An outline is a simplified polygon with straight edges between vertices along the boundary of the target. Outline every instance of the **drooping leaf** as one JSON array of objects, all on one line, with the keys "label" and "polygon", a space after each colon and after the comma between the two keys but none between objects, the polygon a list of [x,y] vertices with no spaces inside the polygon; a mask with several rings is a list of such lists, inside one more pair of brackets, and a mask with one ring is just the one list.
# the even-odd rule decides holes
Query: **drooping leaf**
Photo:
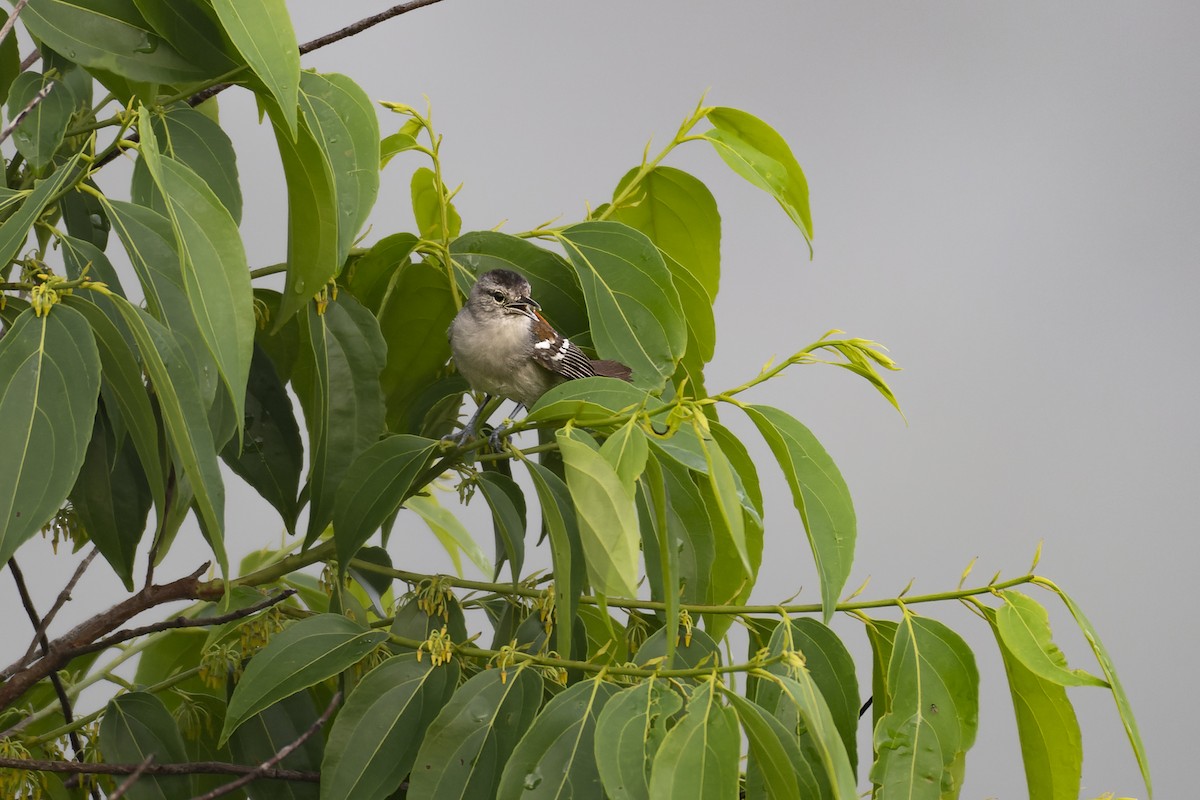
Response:
[{"label": "drooping leaf", "polygon": [[492,570],[492,563],[479,546],[465,526],[453,513],[438,502],[434,493],[426,495],[414,495],[405,500],[404,507],[417,513],[427,524],[449,554],[460,576],[461,566],[459,553],[464,553],[483,575],[489,575]]},{"label": "drooping leaf", "polygon": [[[162,154],[174,159],[187,167],[198,176],[217,198],[236,224],[240,224],[242,215],[242,197],[239,185],[235,151],[228,136],[219,124],[206,115],[186,105],[176,105],[152,116],[150,121]],[[139,159],[134,166],[131,188],[132,199],[135,203],[151,208],[165,216],[169,215],[169,210],[144,160]],[[156,6],[170,5],[165,3],[147,3]]]},{"label": "drooping leaf", "polygon": [[632,496],[635,483],[646,467],[649,448],[646,435],[639,426],[639,420],[635,416],[605,440],[598,451],[611,464],[627,490]]},{"label": "drooping leaf", "polygon": [[495,540],[495,566],[492,580],[497,579],[505,561],[509,562],[514,585],[519,580],[525,557],[526,507],[523,492],[510,476],[494,471],[482,471],[477,476],[478,485],[491,511]]},{"label": "drooping leaf", "polygon": [[747,574],[754,575],[757,571],[751,563],[747,546],[742,504],[738,492],[735,474],[728,459],[715,441],[705,439],[702,435],[697,435],[706,460],[708,483],[718,514],[718,518],[724,523],[720,530],[727,533],[730,541]]},{"label": "drooping leaf", "polygon": [[[60,207],[68,234],[77,239],[89,243],[100,250],[106,249],[111,224],[98,198],[86,192],[76,189],[66,193],[60,200]],[[124,291],[114,274],[103,278],[109,285],[110,289],[124,295]],[[89,179],[82,183],[98,190],[94,182]],[[0,44],[1,51],[4,44]]]},{"label": "drooping leaf", "polygon": [[576,514],[567,485],[549,469],[532,461],[525,460],[539,500],[543,527],[549,537],[555,581],[556,612],[558,619],[555,649],[563,658],[572,658],[572,627],[564,623],[575,618],[580,595],[586,578],[586,569]]},{"label": "drooping leaf", "polygon": [[782,410],[764,406],[744,406],[745,411],[768,443],[786,478],[809,540],[820,580],[825,621],[828,622],[851,570],[856,539],[856,518],[849,492],[839,470],[820,443],[805,426]]},{"label": "drooping leaf", "polygon": [[613,800],[651,800],[650,788],[651,766],[667,732],[668,721],[683,706],[679,694],[672,690],[667,682],[651,678],[622,690],[607,702],[596,723],[595,742],[595,759],[605,792]]},{"label": "drooping leaf", "polygon": [[369,250],[350,259],[338,278],[339,283],[351,292],[362,305],[378,316],[390,292],[393,280],[410,263],[409,259],[419,240],[414,234],[402,232],[389,235],[372,245]]},{"label": "drooping leaf", "polygon": [[65,0],[31,0],[21,15],[21,20],[34,37],[72,61],[95,71],[111,73],[133,81],[172,84],[203,80],[206,76],[205,70],[184,58],[155,32],[139,12],[133,0],[107,0],[103,3]]},{"label": "drooping leaf", "polygon": [[636,593],[640,533],[632,493],[625,488],[616,472],[604,457],[585,443],[581,432],[558,429],[555,436],[566,468],[566,481],[574,501],[590,583],[597,593],[608,596],[634,597]]},{"label": "drooping leaf", "polygon": [[[101,720],[99,735],[99,749],[104,761],[111,763],[140,763],[150,755],[157,764],[181,763],[188,760],[178,726],[159,698],[146,692],[127,692],[109,701]],[[169,800],[193,795],[193,779],[186,776],[144,776],[131,786],[125,795],[133,800]]]},{"label": "drooping leaf", "polygon": [[100,385],[100,358],[87,321],[76,310],[59,305],[40,318],[27,308],[0,340],[0,441],[5,442],[5,457],[0,459],[0,563],[6,563],[19,547],[53,517],[67,497],[86,456],[88,440],[91,436]]},{"label": "drooping leaf", "polygon": [[1048,614],[1044,607],[1031,597],[1012,590],[1000,593],[1005,605],[996,612],[996,630],[1003,639],[1007,650],[1023,664],[1025,668],[1042,678],[1064,686],[1075,686],[1086,685],[1108,687],[1108,683],[1082,670],[1068,668],[1066,657],[1052,640]]},{"label": "drooping leaf", "polygon": [[[814,796],[815,781],[811,774],[811,768],[805,761],[794,733],[787,730],[779,720],[758,705],[734,692],[725,690],[725,694],[737,714],[749,744],[746,772],[745,796],[750,800],[765,799],[769,797],[797,797]],[[801,793],[801,784],[809,789],[809,793]]]},{"label": "drooping leaf", "polygon": [[300,77],[299,50],[285,0],[212,0],[212,5],[224,30],[242,57],[282,110],[289,133],[294,139],[297,133],[296,114]]},{"label": "drooping leaf", "polygon": [[247,386],[245,416],[245,437],[239,453],[236,441],[231,440],[221,452],[222,458],[232,471],[248,483],[279,512],[288,531],[294,533],[299,506],[297,498],[300,474],[303,464],[303,448],[291,400],[270,358],[261,347],[255,346]]},{"label": "drooping leaf", "polygon": [[605,419],[640,406],[646,402],[647,394],[622,380],[606,377],[589,377],[565,382],[550,389],[536,402],[526,417],[527,422],[571,419],[581,424],[587,424]]},{"label": "drooping leaf", "polygon": [[857,796],[854,771],[843,742],[825,699],[806,668],[798,664],[785,675],[773,680],[780,687],[780,700],[794,704],[795,711],[804,730],[800,743],[802,751],[815,772],[819,771],[834,800],[854,800]]},{"label": "drooping leaf", "polygon": [[[311,725],[319,713],[309,693],[301,692],[280,700],[245,722],[229,737],[228,746],[235,762],[255,766],[267,761],[299,738]],[[318,784],[284,781],[259,781],[253,790],[254,800],[317,800],[319,793]],[[309,737],[301,746],[290,753],[277,765],[281,768],[307,772],[317,771],[322,764],[324,737],[318,734]]]},{"label": "drooping leaf", "polygon": [[278,701],[341,672],[363,659],[373,648],[386,639],[386,632],[367,628],[338,614],[323,614],[301,620],[278,634],[250,660],[229,701],[228,710],[220,738],[221,743],[228,740],[231,733],[249,719]]},{"label": "drooping leaf", "polygon": [[334,531],[339,563],[344,569],[356,552],[399,506],[416,487],[413,482],[431,464],[438,442],[410,435],[397,435],[380,440],[363,451],[348,468],[337,491],[333,512]]},{"label": "drooping leaf", "polygon": [[678,553],[678,575],[680,600],[690,603],[707,603],[712,599],[711,576],[716,564],[715,537],[711,520],[697,484],[687,468],[668,460],[660,460],[666,492],[666,515],[668,540]]},{"label": "drooping leaf", "polygon": [[411,769],[420,743],[433,719],[453,693],[458,677],[458,662],[452,661],[440,667],[417,660],[416,655],[403,655],[389,659],[366,675],[350,695],[331,728],[322,766],[322,797],[328,800],[353,797],[357,800],[379,800],[391,796]]},{"label": "drooping leaf", "polygon": [[741,110],[730,108],[715,108],[708,111],[707,118],[716,127],[702,135],[711,142],[719,155],[735,172],[756,186],[771,194],[811,243],[813,233],[807,181],[787,142],[775,130],[760,119]]},{"label": "drooping leaf", "polygon": [[986,607],[983,612],[995,635],[1004,665],[1014,709],[1028,791],[1030,800],[1072,800],[1080,795],[1083,751],[1080,729],[1074,709],[1063,686],[1032,671],[1015,654],[1000,631],[994,610]]},{"label": "drooping leaf", "polygon": [[507,670],[491,669],[476,674],[458,689],[431,724],[419,749],[406,796],[411,800],[464,800],[495,796],[503,769],[519,740],[534,721],[542,696],[542,681],[536,672],[530,669]]},{"label": "drooping leaf", "polygon": [[224,50],[224,41],[212,5],[200,0],[134,0],[138,9],[152,28],[192,64],[204,68],[207,77],[217,77],[239,66],[239,62],[229,53]]},{"label": "drooping leaf", "polygon": [[649,795],[656,800],[702,800],[737,797],[740,738],[736,715],[732,709],[721,704],[710,681],[699,686],[688,702],[685,715],[665,736],[654,759],[649,788]]},{"label": "drooping leaf", "polygon": [[879,619],[867,619],[865,628],[872,651],[872,728],[877,727],[881,718],[890,708],[891,704],[888,683],[888,672],[898,626],[895,622]]},{"label": "drooping leaf", "polygon": [[[414,214],[419,232],[424,239],[439,240],[451,240],[458,236],[461,229],[461,218],[448,196],[440,196],[435,172],[425,167],[420,167],[414,173],[411,180],[411,195]],[[443,219],[443,205],[445,214]]]},{"label": "drooping leaf", "polygon": [[24,244],[35,221],[45,209],[50,200],[78,177],[76,172],[80,159],[78,153],[60,167],[49,177],[35,182],[34,189],[26,195],[24,201],[17,210],[0,225],[0,264],[6,265],[14,259]]},{"label": "drooping leaf", "polygon": [[375,318],[351,297],[343,296],[328,305],[322,315],[311,305],[301,319],[303,348],[295,366],[292,379],[305,414],[310,450],[309,480],[310,508],[306,542],[313,542],[333,517],[336,492],[349,467],[364,450],[377,440],[383,428],[383,404],[378,377],[383,366],[385,347]]},{"label": "drooping leaf", "polygon": [[49,88],[49,92],[43,98],[14,130],[12,136],[18,150],[39,175],[51,162],[56,152],[61,145],[73,110],[73,100],[69,90],[63,82],[31,71],[19,74],[11,86],[8,107],[8,119],[12,120],[44,89]]},{"label": "drooping leaf", "polygon": [[518,743],[504,768],[496,796],[498,800],[539,799],[546,798],[566,800],[594,798],[600,800],[604,797],[594,751],[597,719],[608,701],[618,692],[618,686],[598,679],[578,682],[550,700]]},{"label": "drooping leaf", "polygon": [[593,342],[599,357],[617,360],[632,368],[632,383],[641,389],[657,390],[674,371],[676,363],[686,350],[687,334],[683,309],[669,271],[657,249],[645,235],[623,224],[612,222],[585,222],[565,228],[557,235],[578,276],[587,306]]},{"label": "drooping leaf", "polygon": [[[0,44],[0,103],[5,102],[10,94],[12,84],[20,72],[20,65],[21,59],[18,48],[16,36],[7,36]],[[5,11],[0,11],[0,26],[8,21],[9,16]]]},{"label": "drooping leaf", "polygon": [[[107,256],[98,246],[87,240],[79,239],[68,235],[59,239],[64,263],[68,277],[74,281],[85,276],[90,280],[104,283],[110,292],[126,297],[115,269]],[[94,292],[88,292],[88,299],[94,300],[99,295]]]}]

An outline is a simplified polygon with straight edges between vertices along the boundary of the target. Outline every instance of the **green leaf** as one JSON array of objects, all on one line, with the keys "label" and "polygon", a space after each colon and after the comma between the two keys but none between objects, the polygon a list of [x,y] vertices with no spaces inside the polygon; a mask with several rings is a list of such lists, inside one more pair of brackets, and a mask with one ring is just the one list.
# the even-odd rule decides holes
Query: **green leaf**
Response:
[{"label": "green leaf", "polygon": [[[442,608],[430,608],[421,597],[411,593],[404,597],[396,610],[389,631],[393,635],[423,642],[429,639],[432,634],[445,628],[448,636],[455,642],[465,642],[468,638],[465,618],[462,607],[456,598],[447,597],[442,601]],[[415,652],[412,648],[393,642],[388,645],[390,649],[399,652]],[[453,690],[453,684],[448,689]]]},{"label": "green leaf", "polygon": [[339,224],[335,177],[327,156],[303,117],[297,125],[280,119],[281,112],[271,104],[267,104],[274,130],[287,186],[288,222],[287,270],[281,303],[275,318],[275,331],[292,318],[339,270]]},{"label": "green leaf", "polygon": [[[450,240],[458,236],[461,229],[461,218],[448,197],[439,197],[436,175],[432,170],[421,166],[414,173],[411,180],[411,195],[414,214],[418,229],[423,239],[436,240]],[[446,219],[443,225],[442,210],[443,203],[445,205]]]},{"label": "green leaf", "polygon": [[708,603],[712,598],[711,575],[716,566],[716,552],[713,525],[698,486],[687,469],[669,460],[661,460],[661,464],[666,488],[667,505],[666,510],[668,539],[677,551],[681,601],[689,603]]},{"label": "green leaf", "polygon": [[565,465],[566,479],[576,510],[589,579],[595,592],[607,596],[636,597],[640,534],[632,492],[627,489],[609,462],[580,438],[587,434],[560,429],[555,434]]},{"label": "green leaf", "polygon": [[[720,646],[709,634],[702,630],[693,628],[688,635],[680,625],[660,627],[646,639],[638,649],[636,655],[636,662],[639,666],[669,669],[683,669],[714,668],[721,665]],[[668,630],[674,626],[676,639],[673,657],[667,658],[667,644]]]},{"label": "green leaf", "polygon": [[100,385],[100,359],[87,321],[75,310],[58,305],[42,318],[25,309],[0,340],[0,441],[5,442],[5,456],[0,462],[0,563],[4,563],[57,512],[68,495],[85,458],[92,431]]},{"label": "green leaf", "polygon": [[203,80],[206,76],[205,70],[184,58],[157,34],[141,15],[132,0],[108,0],[104,2],[73,0],[31,0],[21,15],[21,20],[35,38],[72,61],[90,69],[111,73],[133,81],[172,84]]},{"label": "green leaf", "polygon": [[635,483],[646,467],[649,448],[646,435],[639,426],[639,420],[632,416],[629,421],[607,438],[601,446],[599,452],[611,464],[627,490],[632,495]]},{"label": "green leaf", "polygon": [[780,688],[782,697],[794,704],[805,733],[801,740],[801,748],[810,764],[821,766],[834,800],[853,800],[858,796],[855,786],[855,774],[841,737],[825,700],[809,672],[802,664],[788,671],[788,676],[779,676],[775,681]]},{"label": "green leaf", "polygon": [[796,737],[784,727],[780,721],[758,705],[732,691],[721,688],[735,710],[746,734],[749,750],[746,768],[746,798],[783,798],[808,796],[801,792],[801,770],[809,770],[805,775],[812,785],[811,772],[804,760]]},{"label": "green leaf", "polygon": [[251,658],[231,697],[220,740],[223,744],[242,723],[280,700],[340,673],[362,660],[373,649],[387,638],[387,632],[367,628],[340,615],[321,614],[297,622],[272,638],[266,646]]},{"label": "green leaf", "polygon": [[578,275],[588,311],[593,341],[599,357],[618,360],[631,368],[633,385],[643,389],[656,390],[675,372],[675,366],[686,350],[687,334],[684,312],[669,271],[658,250],[644,234],[617,222],[585,222],[566,228],[557,235]]},{"label": "green leaf", "polygon": [[457,661],[436,668],[427,660],[423,663],[411,654],[390,658],[365,676],[350,695],[331,728],[322,765],[321,796],[330,800],[353,797],[357,800],[382,800],[395,791],[411,769],[419,746],[429,725],[453,692],[458,678]]},{"label": "green leaf", "polygon": [[407,795],[410,800],[445,800],[493,797],[498,787],[502,770],[520,739],[534,721],[543,693],[542,679],[531,669],[502,670],[491,669],[476,674],[458,689],[430,726],[421,745],[413,768]]},{"label": "green leaf", "polygon": [[[111,224],[99,199],[93,195],[77,189],[73,189],[62,196],[59,202],[63,218],[68,234],[76,239],[89,243],[102,252],[107,246]],[[108,284],[110,289],[124,296],[124,292],[115,272],[102,278]],[[94,182],[86,178],[81,185],[86,185],[98,190]],[[4,47],[0,43],[0,51]]]},{"label": "green leaf", "polygon": [[586,569],[577,519],[568,488],[561,478],[545,466],[525,459],[540,504],[543,528],[549,537],[555,585],[556,611],[558,623],[555,628],[556,639],[555,650],[564,658],[578,657],[586,654],[572,654],[572,629],[565,621],[575,619],[580,596],[586,579]]},{"label": "green leaf", "polygon": [[302,340],[306,346],[295,366],[292,379],[305,414],[309,438],[310,456],[309,479],[310,508],[306,542],[311,544],[333,517],[336,491],[352,462],[377,439],[383,428],[383,405],[378,378],[383,365],[385,347],[375,318],[350,297],[344,296],[329,304],[321,315],[312,304],[301,318]]},{"label": "green leaf", "polygon": [[35,182],[34,189],[29,193],[20,207],[0,225],[0,265],[6,266],[14,259],[25,243],[30,229],[52,199],[63,189],[77,178],[76,169],[81,157],[77,154],[56,170],[50,177]]},{"label": "green leaf", "polygon": [[599,678],[576,683],[550,700],[518,743],[504,768],[497,793],[498,800],[560,798],[566,800],[594,798],[601,800],[604,796],[594,754],[597,719],[607,703],[618,691],[618,687]]},{"label": "green leaf", "polygon": [[688,703],[685,716],[667,733],[654,759],[649,788],[651,797],[657,800],[702,800],[736,797],[738,792],[740,737],[736,715],[731,708],[721,705],[713,688],[714,682],[705,682],[699,686]]},{"label": "green leaf", "polygon": [[379,170],[385,168],[392,158],[400,153],[415,148],[418,144],[417,140],[410,134],[402,131],[385,137],[380,141]]},{"label": "green leaf", "polygon": [[[889,708],[875,729],[876,762],[871,771],[871,781],[881,785],[880,797],[884,800],[895,797],[940,797],[943,793],[959,791],[952,768],[973,744],[978,724],[978,674],[972,652],[959,636],[939,622],[907,614],[898,626],[887,674]],[[895,776],[905,776],[898,784]]]},{"label": "green leaf", "polygon": [[223,49],[224,41],[221,30],[211,6],[202,0],[134,0],[139,11],[152,28],[192,64],[204,68],[207,77],[217,77],[241,65]]},{"label": "green leaf", "polygon": [[283,111],[287,128],[293,139],[297,135],[296,114],[300,77],[299,50],[285,0],[212,0],[212,5],[224,30],[237,50]]},{"label": "green leaf", "polygon": [[1006,648],[1030,671],[1042,678],[1064,686],[1077,686],[1086,685],[1108,687],[1108,683],[1080,669],[1069,670],[1066,657],[1052,640],[1048,613],[1042,605],[1032,598],[1011,589],[999,593],[1005,604],[996,613],[997,632],[1003,638]]},{"label": "green leaf", "polygon": [[747,546],[742,506],[738,491],[735,474],[729,461],[714,440],[707,440],[697,431],[697,436],[706,460],[708,480],[720,519],[724,524],[720,529],[723,533],[727,533],[747,574],[753,576],[757,571],[751,563]]},{"label": "green leaf", "polygon": [[[20,65],[21,59],[18,48],[17,36],[6,36],[0,44],[0,103],[5,102],[9,96],[12,84],[20,72]],[[9,15],[0,9],[0,26],[8,21]]]},{"label": "green leaf", "polygon": [[[155,764],[181,763],[188,760],[181,735],[174,720],[161,701],[155,696],[146,692],[127,692],[109,701],[101,720],[99,735],[99,749],[104,761],[110,763],[140,763],[151,755]],[[130,786],[125,796],[135,800],[172,800],[193,795],[193,782],[191,776],[144,776]]]},{"label": "green leaf", "polygon": [[303,464],[303,449],[292,403],[271,359],[262,348],[255,345],[246,392],[245,437],[240,452],[234,439],[228,443],[220,454],[228,467],[252,487],[279,512],[287,530],[293,534],[299,509],[298,496],[300,474]]},{"label": "green leaf", "polygon": [[1026,666],[1023,659],[1017,657],[999,630],[995,610],[986,607],[981,610],[993,630],[1003,661],[1013,704],[1030,800],[1073,800],[1080,796],[1082,759],[1083,755],[1080,729],[1075,712],[1064,687],[1058,682],[1044,678]]},{"label": "green leaf", "polygon": [[877,727],[882,716],[890,709],[891,703],[888,682],[888,670],[898,627],[897,623],[888,620],[874,619],[866,619],[865,628],[872,651],[872,728]]},{"label": "green leaf", "polygon": [[742,406],[769,445],[785,476],[808,537],[820,580],[824,619],[828,624],[851,569],[856,539],[856,517],[848,489],[840,472],[821,444],[805,426],[783,411],[765,406]]},{"label": "green leaf", "polygon": [[13,131],[13,139],[19,152],[23,155],[36,172],[40,174],[51,162],[62,142],[73,111],[73,99],[65,83],[32,71],[19,74],[11,86],[8,105],[8,118],[12,121],[47,84],[52,86],[49,92]]},{"label": "green leaf", "polygon": [[1153,794],[1148,762],[1143,742],[1130,703],[1117,674],[1110,656],[1099,637],[1097,632],[1082,610],[1068,594],[1050,581],[1039,578],[1037,582],[1054,592],[1062,599],[1083,633],[1099,663],[1112,691],[1122,723],[1141,771],[1146,788],[1148,800]]},{"label": "green leaf", "polygon": [[146,526],[146,520],[152,501],[150,490],[129,439],[122,446],[116,441],[105,413],[101,411],[97,415],[85,458],[70,495],[71,504],[77,517],[88,536],[121,579],[127,591],[133,591],[132,571],[137,547]]},{"label": "green leaf", "polygon": [[574,270],[561,256],[536,246],[528,240],[493,231],[465,233],[452,242],[451,251],[456,263],[466,269],[455,272],[460,294],[467,295],[475,279],[486,272],[496,269],[510,269],[526,277],[545,317],[552,323],[557,331],[578,345],[586,347],[591,344],[586,304]]},{"label": "green leaf", "polygon": [[[89,279],[105,283],[110,292],[126,297],[115,269],[107,256],[98,246],[90,241],[68,235],[59,238],[64,264],[68,277],[73,280],[77,280],[86,274]],[[87,292],[88,300],[94,300],[101,295],[96,292]],[[75,192],[78,196],[83,193]]]},{"label": "green leaf", "polygon": [[597,719],[595,735],[595,759],[605,792],[613,800],[650,800],[650,781],[652,764],[666,734],[668,722],[682,707],[680,696],[664,681],[650,678],[620,691],[608,701]]},{"label": "green leaf", "polygon": [[525,557],[526,507],[523,492],[511,477],[495,471],[484,471],[477,474],[477,482],[491,511],[495,540],[495,565],[492,581],[497,579],[505,561],[509,562],[514,586],[519,580]]},{"label": "green leaf", "polygon": [[386,362],[380,380],[387,407],[388,429],[406,432],[417,430],[428,409],[420,401],[422,392],[444,372],[450,349],[446,331],[456,312],[454,298],[443,270],[430,264],[406,264],[395,277],[379,313],[379,324],[382,335],[389,344]]},{"label": "green leaf", "polygon": [[734,171],[754,185],[771,194],[811,243],[813,233],[807,181],[787,142],[772,128],[760,119],[741,110],[730,108],[713,108],[707,114],[707,118],[716,128],[701,135],[711,142],[719,155]]},{"label": "green leaf", "polygon": [[410,263],[410,257],[419,240],[412,233],[402,232],[389,235],[372,245],[369,250],[350,259],[338,277],[339,283],[351,292],[361,304],[378,316],[381,308],[391,291],[393,281]]},{"label": "green leaf", "polygon": [[[250,718],[231,735],[228,745],[235,762],[255,766],[263,763],[294,742],[309,728],[319,714],[309,693],[298,693],[284,699]],[[316,784],[279,781],[257,781],[253,789],[253,800],[317,800],[319,790]],[[322,765],[324,738],[320,734],[311,736],[277,764],[278,768],[309,772],[316,771]]]},{"label": "green leaf", "polygon": [[[239,184],[235,152],[228,136],[219,124],[206,115],[186,105],[177,105],[151,116],[151,125],[157,140],[164,143],[163,153],[189,168],[205,183],[237,225],[241,222],[243,201]],[[135,163],[131,186],[131,196],[134,203],[151,208],[165,216],[170,213],[144,159],[140,159]]]},{"label": "green leaf", "polygon": [[557,420],[572,420],[585,426],[640,407],[646,402],[647,396],[645,392],[622,380],[606,377],[589,377],[564,382],[548,390],[533,406],[526,417],[526,422],[539,422]]},{"label": "green leaf", "polygon": [[338,220],[338,264],[344,263],[357,234],[365,223],[378,194],[380,133],[375,108],[367,94],[352,80],[345,75],[305,72],[300,75],[300,106],[308,127],[324,152],[333,172]]},{"label": "green leaf", "polygon": [[333,513],[334,533],[339,564],[344,570],[355,553],[384,522],[389,517],[394,514],[406,497],[418,488],[414,483],[431,462],[439,443],[435,441],[407,435],[399,435],[386,438],[372,445],[362,452],[348,468],[337,492]]},{"label": "green leaf", "polygon": [[185,290],[195,318],[233,403],[239,440],[243,431],[246,386],[250,368],[255,327],[252,291],[248,267],[237,224],[207,184],[187,166],[170,158],[159,156],[148,113],[144,107],[139,114],[139,129],[142,135],[140,152],[156,184],[165,197],[180,256]]},{"label": "green leaf", "polygon": [[426,523],[447,551],[451,558],[459,575],[462,575],[459,553],[465,553],[470,561],[485,575],[491,574],[492,566],[491,561],[479,546],[465,526],[451,511],[440,504],[433,493],[412,495],[403,503],[404,507],[418,514]]}]

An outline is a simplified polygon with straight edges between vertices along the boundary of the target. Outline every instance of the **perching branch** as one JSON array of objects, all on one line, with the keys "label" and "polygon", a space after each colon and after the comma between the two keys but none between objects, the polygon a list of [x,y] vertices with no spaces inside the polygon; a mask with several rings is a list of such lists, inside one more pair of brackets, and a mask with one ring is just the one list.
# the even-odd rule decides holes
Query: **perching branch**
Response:
[{"label": "perching branch", "polygon": [[109,796],[109,800],[116,800],[124,795],[133,784],[144,774],[146,769],[151,765],[154,760],[154,754],[150,753],[138,766],[137,769],[118,785],[114,792]]},{"label": "perching branch", "polygon": [[32,660],[36,652],[39,642],[45,639],[45,635],[56,614],[71,597],[72,592],[86,570],[98,554],[98,550],[93,548],[80,563],[72,577],[58,596],[52,607],[42,619],[35,632],[34,638],[24,656],[19,663],[23,666]]},{"label": "perching branch", "polygon": [[153,776],[176,776],[196,774],[244,775],[253,774],[253,779],[262,779],[319,783],[320,774],[316,772],[269,768],[264,770],[261,765],[245,765],[226,762],[204,761],[164,764],[124,763],[84,763],[69,761],[38,760],[0,757],[0,769],[14,769],[72,774],[146,775]]}]

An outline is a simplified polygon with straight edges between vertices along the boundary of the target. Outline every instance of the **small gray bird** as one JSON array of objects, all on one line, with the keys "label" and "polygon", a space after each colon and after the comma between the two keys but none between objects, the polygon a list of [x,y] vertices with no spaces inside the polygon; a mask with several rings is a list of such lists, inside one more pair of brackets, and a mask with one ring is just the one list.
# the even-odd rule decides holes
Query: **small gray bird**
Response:
[{"label": "small gray bird", "polygon": [[502,396],[529,408],[549,389],[567,380],[593,376],[604,376],[630,380],[631,370],[617,361],[590,359],[574,344],[558,333],[539,312],[540,306],[531,296],[531,286],[523,276],[509,269],[491,270],[479,277],[448,331],[453,357],[458,370],[474,390],[484,392],[488,397],[459,437],[460,442],[472,437],[480,415],[491,396]]}]

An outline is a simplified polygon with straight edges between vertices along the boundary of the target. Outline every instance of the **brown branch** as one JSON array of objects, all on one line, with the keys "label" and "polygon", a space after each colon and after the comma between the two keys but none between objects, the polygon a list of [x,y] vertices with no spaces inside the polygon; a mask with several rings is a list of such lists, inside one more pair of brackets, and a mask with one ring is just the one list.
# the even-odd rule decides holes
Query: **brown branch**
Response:
[{"label": "brown branch", "polygon": [[138,766],[121,784],[117,786],[114,792],[109,796],[109,800],[116,800],[124,795],[131,786],[142,776],[152,763],[154,759],[154,754],[150,753]]},{"label": "brown branch", "polygon": [[273,756],[258,766],[255,771],[203,794],[192,798],[192,800],[212,800],[230,793],[248,784],[261,777],[261,773],[271,769],[277,764],[298,748],[320,728],[330,717],[341,700],[342,693],[338,691],[334,695],[324,712],[295,740],[282,748]]},{"label": "brown branch", "polygon": [[20,13],[30,0],[18,0],[15,4],[12,12],[2,27],[0,27],[0,41],[1,43],[12,30]]},{"label": "brown branch", "polygon": [[81,775],[88,774],[131,775],[141,770],[140,774],[154,776],[177,776],[197,774],[240,775],[254,774],[254,779],[262,779],[319,783],[320,772],[283,769],[262,769],[262,765],[253,766],[225,762],[205,761],[159,764],[152,763],[143,767],[143,763],[84,763],[72,761],[40,760],[0,757],[0,769],[13,769]]},{"label": "brown branch", "polygon": [[64,588],[47,614],[43,617],[40,624],[35,632],[34,640],[19,663],[23,666],[33,659],[39,642],[44,639],[49,626],[58,612],[71,597],[71,593],[87,568],[98,554],[98,550],[93,548],[77,567],[75,572]]}]

